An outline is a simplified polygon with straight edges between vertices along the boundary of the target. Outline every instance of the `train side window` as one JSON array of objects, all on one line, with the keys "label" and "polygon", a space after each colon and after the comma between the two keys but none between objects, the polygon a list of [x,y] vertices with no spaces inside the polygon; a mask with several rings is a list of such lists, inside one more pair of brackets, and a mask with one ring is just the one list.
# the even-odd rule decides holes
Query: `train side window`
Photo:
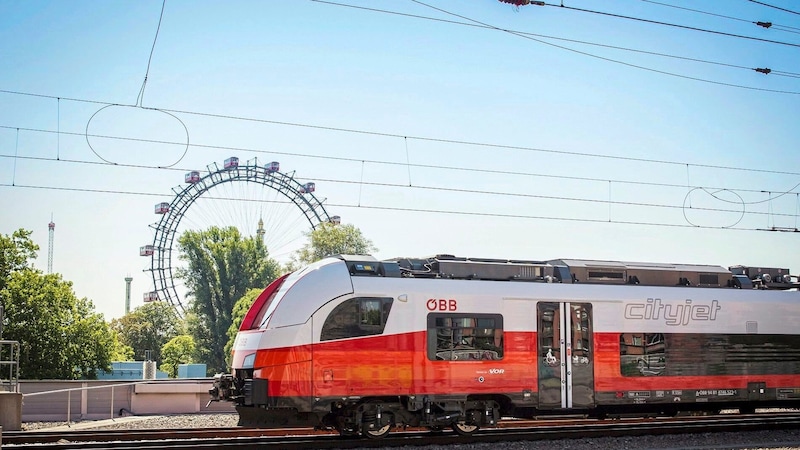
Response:
[{"label": "train side window", "polygon": [[439,361],[445,360],[452,361],[503,360],[503,323],[501,315],[479,314],[470,315],[460,314],[445,314],[436,313],[428,315],[427,353],[430,360]]},{"label": "train side window", "polygon": [[555,355],[560,355],[560,345],[559,341],[560,335],[560,313],[557,305],[548,305],[542,310],[540,315],[539,336],[540,341],[539,346],[544,355],[549,351]]},{"label": "train side window", "polygon": [[620,371],[623,376],[639,377],[642,376],[662,376],[667,368],[666,359],[666,346],[664,334],[660,333],[624,333],[620,335]]},{"label": "train side window", "polygon": [[336,307],[332,311],[326,319],[322,327],[320,340],[323,341],[382,334],[384,330],[392,304],[393,298],[371,297],[347,299]]}]

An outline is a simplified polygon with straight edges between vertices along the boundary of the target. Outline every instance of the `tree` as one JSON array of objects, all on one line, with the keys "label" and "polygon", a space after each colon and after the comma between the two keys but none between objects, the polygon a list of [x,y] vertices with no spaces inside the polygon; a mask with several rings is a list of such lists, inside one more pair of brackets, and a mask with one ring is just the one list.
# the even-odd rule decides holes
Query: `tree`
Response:
[{"label": "tree", "polygon": [[113,337],[111,356],[111,361],[134,361],[134,351],[132,347],[125,344],[121,341],[120,334],[116,330],[112,329],[111,330]]},{"label": "tree", "polygon": [[134,357],[140,360],[146,359],[146,352],[150,351],[150,358],[158,364],[162,363],[161,349],[169,340],[185,332],[183,324],[174,307],[165,302],[151,302],[138,307],[121,318],[112,320],[111,326],[119,335],[122,344],[132,347]]},{"label": "tree", "polygon": [[224,352],[226,356],[226,363],[229,368],[232,361],[230,361],[231,351],[240,326],[245,316],[257,298],[263,291],[263,289],[251,289],[235,303],[232,313],[232,322],[227,332],[228,341],[224,348]]},{"label": "tree", "polygon": [[263,288],[278,276],[279,266],[269,255],[261,239],[254,237],[243,238],[235,227],[213,227],[205,231],[187,231],[179,239],[179,258],[188,263],[188,267],[178,269],[176,276],[183,279],[192,300],[187,315],[187,323],[190,335],[195,339],[197,361],[206,362],[210,372],[226,372],[227,368],[224,348],[228,339],[227,331],[231,324],[234,303],[252,288]]},{"label": "tree", "polygon": [[67,340],[68,360],[73,366],[73,372],[76,378],[83,378],[96,379],[98,369],[109,370],[115,348],[114,334],[105,320],[102,314],[95,312],[93,303],[87,298],[76,299],[69,322],[70,334]]},{"label": "tree", "polygon": [[170,340],[162,347],[161,352],[163,362],[160,367],[161,370],[169,374],[172,379],[178,377],[178,366],[181,364],[186,364],[194,362],[192,356],[195,352],[195,346],[194,339],[188,335],[182,335],[174,337]]},{"label": "tree", "polygon": [[11,235],[0,235],[0,291],[4,288],[12,272],[19,271],[27,267],[32,267],[31,260],[36,258],[39,247],[30,238],[32,232],[20,228]]},{"label": "tree", "polygon": [[38,247],[30,238],[31,232],[20,228],[11,235],[0,235],[0,305],[4,311],[3,326],[3,338],[20,342],[20,377],[31,379],[65,379],[96,378],[99,369],[110,370],[110,363],[115,357],[127,354],[127,349],[119,344],[116,334],[111,330],[101,314],[95,312],[94,306],[88,298],[76,298],[71,282],[63,280],[60,274],[44,274],[33,267],[32,260],[36,258]]},{"label": "tree", "polygon": [[0,292],[0,298],[5,310],[4,339],[20,341],[20,377],[31,379],[65,379],[96,378],[98,369],[110,370],[111,357],[114,346],[114,337],[102,315],[94,312],[94,305],[87,298],[77,299],[70,282],[62,280],[60,274],[44,274],[28,266],[10,273],[6,280],[6,285]]},{"label": "tree", "polygon": [[289,267],[293,269],[312,263],[330,255],[343,254],[354,254],[361,255],[370,254],[378,250],[373,246],[372,242],[364,237],[359,229],[352,224],[340,225],[326,222],[321,224],[307,235],[309,242],[296,252]]}]

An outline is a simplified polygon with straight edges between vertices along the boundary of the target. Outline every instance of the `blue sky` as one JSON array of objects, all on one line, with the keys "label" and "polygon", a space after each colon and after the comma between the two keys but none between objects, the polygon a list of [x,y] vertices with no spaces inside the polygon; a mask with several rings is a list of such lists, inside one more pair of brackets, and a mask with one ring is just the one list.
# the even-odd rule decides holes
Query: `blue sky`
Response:
[{"label": "blue sky", "polygon": [[[276,160],[299,180],[314,181],[327,212],[357,226],[377,246],[377,258],[448,253],[463,256],[520,259],[574,258],[781,267],[800,273],[800,234],[759,230],[799,227],[800,16],[745,0],[704,1],[574,0],[518,8],[495,0],[449,1],[345,1],[336,4],[302,0],[237,2],[167,0],[140,107],[136,107],[161,10],[161,1],[0,1],[0,233],[27,228],[41,247],[37,267],[46,269],[50,217],[56,222],[53,267],[109,319],[124,313],[124,276],[133,276],[133,308],[153,285],[138,247],[153,242],[154,204],[173,200],[187,170],[200,170],[231,156],[263,163]],[[220,187],[219,196],[267,202],[211,202],[191,208],[180,228],[235,225],[253,230],[259,216],[268,223],[267,242],[275,256],[284,260],[302,243],[307,226],[295,208],[280,204],[282,196],[247,185]],[[595,13],[602,12],[680,25],[675,27]],[[763,3],[800,11],[790,0],[771,0]],[[771,75],[731,66],[773,69]],[[753,21],[773,22],[771,29],[754,26]]]}]

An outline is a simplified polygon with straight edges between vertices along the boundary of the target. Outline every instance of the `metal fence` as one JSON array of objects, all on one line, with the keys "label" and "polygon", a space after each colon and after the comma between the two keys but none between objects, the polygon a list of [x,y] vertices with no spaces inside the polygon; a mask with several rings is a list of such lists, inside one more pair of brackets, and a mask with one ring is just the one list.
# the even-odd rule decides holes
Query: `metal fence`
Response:
[{"label": "metal fence", "polygon": [[209,378],[189,379],[139,380],[114,381],[110,380],[21,380],[19,389],[23,397],[22,414],[22,422],[53,421],[77,421],[111,419],[128,415],[180,414],[202,413],[235,413],[235,408],[232,402],[217,402],[207,405],[209,398],[208,390],[213,387],[213,380]]},{"label": "metal fence", "polygon": [[[130,398],[133,385],[148,383],[145,381],[136,381],[138,382],[104,384],[91,386],[86,382],[82,382],[80,387],[24,393],[23,398],[25,404],[26,414],[46,418],[54,414],[54,405],[60,404],[62,408],[66,407],[66,422],[71,422],[74,416],[80,419],[96,419],[107,418],[111,419],[122,416],[124,411],[131,409]],[[46,389],[52,386],[49,382],[42,382],[38,387]]]},{"label": "metal fence", "polygon": [[15,392],[19,392],[19,370],[20,348],[19,342],[15,341],[0,340],[0,391]]}]

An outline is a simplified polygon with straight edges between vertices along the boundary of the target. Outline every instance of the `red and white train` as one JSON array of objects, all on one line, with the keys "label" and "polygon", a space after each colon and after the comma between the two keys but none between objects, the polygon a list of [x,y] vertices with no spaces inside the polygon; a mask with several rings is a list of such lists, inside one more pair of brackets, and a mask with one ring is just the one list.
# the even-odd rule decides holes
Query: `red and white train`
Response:
[{"label": "red and white train", "polygon": [[623,414],[674,414],[686,411],[715,412],[733,407],[748,413],[759,407],[800,407],[800,296],[797,279],[786,269],[775,269],[577,260],[527,261],[490,260],[439,255],[432,258],[380,261],[368,256],[341,255],[327,258],[274,281],[257,299],[243,321],[233,349],[232,374],[217,374],[211,400],[235,401],[241,425],[272,426],[310,425],[334,428],[342,434],[380,438],[396,426],[422,426],[436,431],[449,426],[462,435],[495,425],[501,417],[536,417],[549,414],[582,414],[592,416]]}]

